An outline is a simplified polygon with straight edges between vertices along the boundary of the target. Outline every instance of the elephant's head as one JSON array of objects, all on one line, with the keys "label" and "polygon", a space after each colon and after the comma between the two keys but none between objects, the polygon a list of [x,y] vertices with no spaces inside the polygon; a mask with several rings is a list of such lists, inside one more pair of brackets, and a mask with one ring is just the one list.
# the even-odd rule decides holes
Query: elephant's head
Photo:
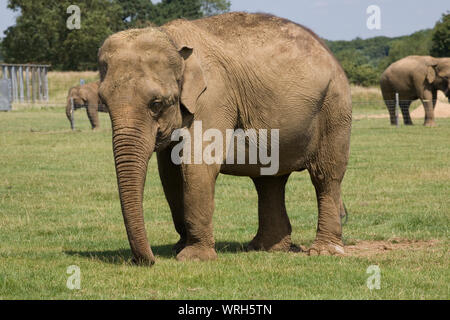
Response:
[{"label": "elephant's head", "polygon": [[450,58],[435,58],[429,66],[428,65],[426,80],[438,90],[443,91],[445,95],[446,95],[450,103]]},{"label": "elephant's head", "polygon": [[207,86],[199,62],[193,53],[194,49],[183,45],[177,45],[159,28],[147,28],[124,31],[110,36],[104,43],[99,52],[99,64],[101,81],[99,95],[104,104],[107,105],[112,123],[114,156],[122,211],[129,241],[136,262],[150,265],[154,263],[154,257],[148,242],[144,223],[142,201],[148,161],[154,151],[167,146],[173,131],[182,126],[183,114],[189,115],[195,112],[197,100]]}]

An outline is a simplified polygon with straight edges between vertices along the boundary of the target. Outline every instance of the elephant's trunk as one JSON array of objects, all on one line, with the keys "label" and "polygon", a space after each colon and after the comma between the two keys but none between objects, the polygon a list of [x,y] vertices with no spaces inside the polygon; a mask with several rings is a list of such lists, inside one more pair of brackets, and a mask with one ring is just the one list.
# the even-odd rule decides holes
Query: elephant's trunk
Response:
[{"label": "elephant's trunk", "polygon": [[152,265],[155,261],[154,256],[150,247],[146,233],[143,215],[143,195],[147,170],[147,164],[153,152],[155,144],[155,137],[150,127],[135,122],[133,125],[125,124],[118,124],[113,121],[113,146],[117,178],[123,216],[128,238],[134,258],[134,261],[139,264]]},{"label": "elephant's trunk", "polygon": [[73,116],[72,101],[69,97],[67,100],[66,109],[66,115],[71,125],[72,130],[74,129],[73,122]]}]

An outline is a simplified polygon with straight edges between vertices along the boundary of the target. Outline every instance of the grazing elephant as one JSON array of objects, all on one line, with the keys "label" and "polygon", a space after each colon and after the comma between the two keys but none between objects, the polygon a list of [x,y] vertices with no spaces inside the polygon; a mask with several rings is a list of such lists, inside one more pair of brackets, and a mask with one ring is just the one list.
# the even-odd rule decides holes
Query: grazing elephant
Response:
[{"label": "grazing elephant", "polygon": [[425,126],[435,126],[434,114],[434,110],[437,100],[437,91],[440,90],[450,99],[450,58],[435,58],[428,56],[409,56],[398,61],[390,65],[384,72],[381,77],[380,84],[383,96],[390,115],[390,120],[392,125],[396,125],[395,113],[396,93],[399,93],[400,107],[405,125],[413,125],[409,111],[409,107],[412,101],[417,99],[421,99],[425,110]]},{"label": "grazing elephant", "polygon": [[[99,85],[99,81],[73,87],[69,91],[67,99],[66,111],[66,115],[70,122],[72,130],[74,129],[73,115],[73,111],[80,108],[86,108],[88,117],[91,124],[92,129],[96,129],[100,127],[99,126],[98,112],[107,112],[106,108],[99,103],[98,91]],[[73,109],[72,106],[72,100],[73,102]]]},{"label": "grazing elephant", "polygon": [[[341,196],[341,183],[348,163],[352,116],[350,88],[345,73],[331,52],[313,32],[292,22],[271,15],[234,12],[193,21],[175,20],[159,28],[133,29],[120,32],[109,37],[99,51],[99,67],[101,80],[99,96],[108,108],[112,124],[112,140],[121,206],[129,242],[136,263],[152,265],[155,260],[147,238],[143,216],[143,194],[148,162],[153,152],[157,153],[159,173],[180,240],[175,246],[178,261],[216,259],[212,219],[214,208],[214,193],[216,179],[219,173],[240,176],[249,176],[254,182],[258,195],[259,228],[248,248],[259,250],[291,250],[291,227],[285,206],[285,186],[291,172],[308,170],[316,191],[319,215],[316,238],[308,254],[344,254],[342,238],[341,218],[344,212]],[[202,141],[183,155],[184,161],[179,163],[173,159],[174,143],[172,134],[180,127],[190,136],[196,136],[199,121],[204,131],[213,129],[224,137],[229,130],[268,129],[273,137],[278,128],[278,140],[270,141],[280,156],[277,172],[271,175],[262,174],[263,161],[247,161],[255,145],[252,139],[245,139],[245,164],[236,164],[228,161],[229,150],[217,150],[218,162],[196,161],[191,159],[210,146]],[[227,141],[234,138],[227,135]]]}]

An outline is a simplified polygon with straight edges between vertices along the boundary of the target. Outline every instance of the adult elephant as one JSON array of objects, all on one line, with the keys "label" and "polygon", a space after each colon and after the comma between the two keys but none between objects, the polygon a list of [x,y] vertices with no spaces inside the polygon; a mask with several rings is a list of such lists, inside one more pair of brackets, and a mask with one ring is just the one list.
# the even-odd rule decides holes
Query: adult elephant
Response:
[{"label": "adult elephant", "polygon": [[436,58],[429,56],[409,56],[390,65],[383,73],[381,77],[380,84],[384,100],[389,112],[391,124],[395,126],[396,122],[395,112],[396,94],[399,93],[399,99],[400,107],[405,125],[412,125],[409,108],[412,101],[418,99],[422,101],[425,111],[425,126],[435,126],[434,110],[437,100],[437,94],[438,90],[443,91],[450,101],[450,58]]},{"label": "adult elephant", "polygon": [[99,81],[73,87],[69,90],[67,99],[66,110],[66,115],[71,124],[72,131],[74,129],[73,112],[77,109],[82,108],[86,108],[88,117],[91,124],[92,129],[98,129],[100,124],[98,117],[98,112],[107,112],[107,109],[101,104],[99,102],[98,90],[99,86]]},{"label": "adult elephant", "polygon": [[[285,185],[291,172],[308,170],[316,190],[319,213],[316,239],[308,252],[312,254],[344,253],[340,217],[344,211],[341,196],[341,183],[348,163],[351,126],[351,96],[348,81],[342,68],[321,40],[310,30],[286,20],[263,14],[230,13],[193,21],[177,20],[158,28],[128,30],[110,36],[99,50],[99,65],[101,80],[99,95],[107,106],[112,121],[113,147],[122,211],[129,241],[135,262],[150,265],[154,263],[154,256],[148,242],[143,217],[143,194],[148,162],[153,152],[157,152],[159,173],[180,240],[176,245],[178,260],[206,260],[216,258],[212,219],[214,208],[215,181],[219,173],[252,177],[258,194],[259,229],[249,248],[264,250],[289,250],[291,246],[291,226],[285,208]],[[194,129],[200,120],[204,130],[214,129],[226,136],[226,131],[232,129],[279,129],[279,170],[273,175],[262,175],[260,170],[264,165],[259,161],[255,164],[228,164],[224,155],[219,163],[200,162],[190,164],[187,160],[177,166],[171,156],[172,147],[171,136],[175,129],[184,127],[191,136],[197,135]],[[198,150],[191,151],[192,156],[206,147],[204,142]],[[255,146],[247,140],[246,153]]]}]

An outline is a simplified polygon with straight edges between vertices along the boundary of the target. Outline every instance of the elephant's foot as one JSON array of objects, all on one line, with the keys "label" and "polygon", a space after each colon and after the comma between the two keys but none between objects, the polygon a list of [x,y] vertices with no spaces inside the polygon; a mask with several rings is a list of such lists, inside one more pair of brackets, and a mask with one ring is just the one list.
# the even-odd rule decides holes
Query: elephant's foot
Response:
[{"label": "elephant's foot", "polygon": [[204,261],[213,260],[217,259],[217,254],[214,248],[209,248],[201,246],[186,246],[176,257],[178,261]]},{"label": "elephant's foot", "polygon": [[338,244],[321,240],[316,240],[310,248],[306,250],[306,253],[310,256],[316,256],[321,255],[330,256],[345,256],[346,254],[344,248],[344,246],[341,241],[339,244]]},{"label": "elephant's foot", "polygon": [[429,120],[431,121],[425,121],[424,126],[429,127],[435,127],[437,126],[434,120]]},{"label": "elephant's foot", "polygon": [[173,246],[172,250],[176,253],[178,254],[179,253],[186,247],[186,239],[184,238],[180,238],[180,240]]},{"label": "elephant's foot", "polygon": [[132,263],[139,266],[153,266],[155,263],[155,258],[152,253],[152,255],[145,257],[138,257],[140,258],[133,257],[132,259]]},{"label": "elephant's foot", "polygon": [[247,248],[248,251],[271,251],[294,252],[299,252],[302,250],[297,246],[291,242],[291,236],[287,235],[280,240],[268,239],[261,237],[257,235],[248,245]]}]

